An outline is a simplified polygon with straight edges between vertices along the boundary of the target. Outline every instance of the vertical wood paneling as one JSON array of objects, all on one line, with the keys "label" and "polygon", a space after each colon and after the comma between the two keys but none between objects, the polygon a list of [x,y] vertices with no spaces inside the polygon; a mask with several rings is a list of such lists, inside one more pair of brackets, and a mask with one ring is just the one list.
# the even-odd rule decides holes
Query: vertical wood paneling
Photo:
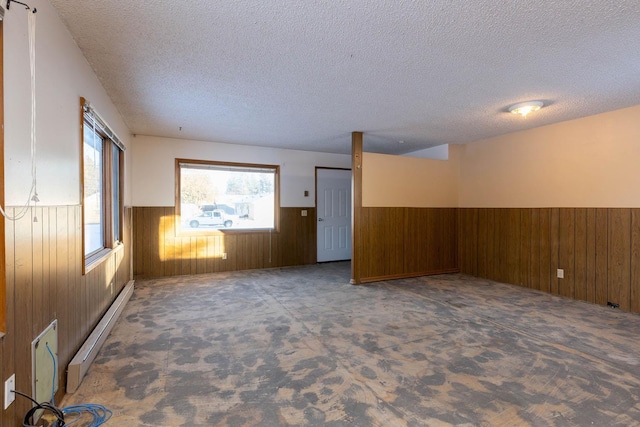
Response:
[{"label": "vertical wood paneling", "polygon": [[[610,301],[620,305],[621,309],[640,312],[640,209],[616,208],[567,208],[477,209],[459,209],[459,240],[462,271],[473,275],[475,261],[477,266],[477,275],[499,281],[525,286],[603,305]],[[564,269],[564,279],[558,279],[555,272],[559,268]],[[477,240],[472,236],[477,215]]]},{"label": "vertical wood paneling", "polygon": [[609,209],[609,245],[608,252],[609,256],[608,269],[608,301],[619,304],[621,309],[626,310],[630,310],[631,282],[631,214],[630,209]]},{"label": "vertical wood paneling", "polygon": [[403,251],[406,253],[411,253],[416,256],[406,257],[405,256],[403,262],[404,272],[411,271],[419,271],[422,267],[424,254],[426,249],[416,237],[425,234],[426,225],[424,221],[421,220],[422,209],[414,208],[408,208],[405,213],[403,228],[406,229],[412,225],[415,227],[415,233],[409,234],[405,240]]},{"label": "vertical wood paneling", "polygon": [[508,245],[509,223],[506,209],[494,209],[494,274],[493,279],[502,282],[508,282],[508,269],[507,264],[509,256],[508,251]]},{"label": "vertical wood paneling", "polygon": [[[15,280],[16,276],[15,271],[16,250],[15,245],[16,240],[15,227],[15,223],[7,221],[5,221],[5,231],[6,247],[5,245],[6,267],[6,333],[0,342],[2,349],[2,363],[3,381],[16,371],[15,361],[16,357],[14,350],[16,346],[16,324],[19,320],[16,314],[15,301]],[[14,426],[17,414],[15,404],[8,407],[8,409],[1,411],[4,426]],[[12,216],[16,215],[14,209],[7,207],[6,212]],[[0,387],[2,389],[3,403],[4,401],[4,387]]]},{"label": "vertical wood paneling", "polygon": [[[316,209],[305,207],[308,216],[302,217],[300,208],[280,208],[281,227],[279,232],[252,232],[246,233],[224,232],[213,235],[184,235],[176,234],[175,225],[175,209],[171,207],[137,207],[132,210],[133,223],[134,277],[139,278],[197,274],[260,268],[310,264],[316,262]],[[222,259],[222,253],[227,253],[227,259]]]},{"label": "vertical wood paneling", "polygon": [[587,209],[575,209],[575,276],[574,286],[575,290],[574,298],[585,301],[587,301],[587,238],[588,234],[587,225]]},{"label": "vertical wood paneling", "polygon": [[[453,266],[457,268],[459,264],[458,257],[458,239],[455,239],[455,232],[458,228],[458,221],[457,208],[446,208],[442,209],[444,217],[443,226],[443,231],[440,236],[443,240],[443,249],[444,257],[442,267],[443,269],[454,268],[449,266]],[[413,255],[407,254],[405,256],[411,256]],[[428,232],[426,236],[428,240]]]},{"label": "vertical wood paneling", "polygon": [[596,303],[596,210],[592,208],[586,209],[586,231],[587,229],[586,248],[586,300],[592,303]]},{"label": "vertical wood paneling", "polygon": [[550,267],[551,279],[551,293],[555,294],[559,294],[559,284],[557,276],[557,269],[559,268],[560,236],[560,216],[559,209],[555,208],[552,208],[550,214],[551,214],[550,223],[550,232],[551,252],[550,259],[551,263]]},{"label": "vertical wood paneling", "polygon": [[487,252],[486,256],[487,260],[487,278],[494,279],[496,278],[496,263],[495,261],[497,257],[497,249],[496,228],[495,224],[496,222],[495,209],[489,208],[487,211],[487,244],[486,246]]},{"label": "vertical wood paneling", "polygon": [[531,223],[530,236],[524,235],[524,238],[528,239],[530,243],[530,253],[529,274],[530,278],[529,283],[531,288],[539,290],[541,289],[540,270],[540,226],[540,209],[531,209]]},{"label": "vertical wood paneling", "polygon": [[[79,206],[59,206],[55,207],[39,207],[34,211],[39,221],[34,222],[32,213],[7,227],[7,311],[9,322],[7,333],[1,341],[2,363],[2,373],[16,373],[18,389],[30,392],[32,375],[31,368],[31,343],[53,319],[58,319],[58,354],[60,366],[66,366],[89,333],[118,293],[114,289],[121,289],[129,278],[130,266],[128,257],[124,257],[125,245],[114,251],[102,262],[82,277],[83,266],[81,210]],[[8,411],[3,411],[3,422],[7,425],[15,425],[15,416],[26,412],[29,407],[28,402],[18,398]],[[59,400],[64,395],[65,370],[58,370],[59,391],[56,396]],[[125,216],[124,227],[130,231],[130,216]],[[116,281],[120,271],[127,272]]]},{"label": "vertical wood paneling", "polygon": [[[34,295],[33,278],[34,274],[33,265],[33,232],[31,215],[28,213],[25,217],[13,223],[16,239],[14,244],[15,252],[15,305],[15,346],[13,350],[15,355],[16,387],[20,390],[30,390],[32,380],[30,346],[31,340],[35,337],[34,310]],[[15,403],[17,413],[24,413],[31,406],[17,399]],[[22,376],[17,375],[17,372],[23,372]]]},{"label": "vertical wood paneling", "polygon": [[475,256],[477,259],[477,275],[480,277],[488,277],[489,272],[488,263],[488,247],[489,243],[488,220],[489,209],[478,209],[478,223],[477,246],[477,252]]},{"label": "vertical wood paneling", "polygon": [[631,209],[631,271],[630,310],[637,313],[640,313],[640,209]]},{"label": "vertical wood paneling", "polygon": [[[442,268],[444,258],[442,253],[443,247],[443,240],[447,235],[454,236],[458,233],[456,229],[452,234],[449,230],[445,231],[443,228],[443,214],[441,209],[426,209],[427,227],[427,231],[425,236],[420,236],[423,242],[422,244],[427,245],[428,249],[427,254],[427,271],[434,271]],[[409,230],[405,230],[404,233],[412,231]]]},{"label": "vertical wood paneling", "polygon": [[598,208],[596,211],[596,234],[595,238],[596,242],[595,253],[596,268],[595,283],[596,292],[595,295],[597,304],[606,305],[608,296],[608,263],[609,259],[608,254],[608,241],[609,235],[608,228],[609,224],[608,215],[608,210],[603,208]]},{"label": "vertical wood paneling", "polygon": [[575,292],[575,209],[558,209],[558,266],[556,267],[564,270],[564,278],[556,278],[557,287],[557,293],[563,296],[574,298]]},{"label": "vertical wood paneling", "polygon": [[531,239],[530,237],[532,233],[532,209],[520,209],[520,226],[518,239],[520,244],[519,259],[519,285],[530,288],[531,286],[531,268],[532,256]]},{"label": "vertical wood paneling", "polygon": [[539,237],[540,241],[540,290],[546,292],[551,292],[551,286],[552,264],[551,258],[552,254],[551,235],[551,209],[547,208],[540,209],[540,233]]},{"label": "vertical wood paneling", "polygon": [[519,209],[507,209],[508,220],[507,251],[507,282],[516,284],[520,283],[520,264],[519,260],[520,254],[520,237],[521,215]]}]

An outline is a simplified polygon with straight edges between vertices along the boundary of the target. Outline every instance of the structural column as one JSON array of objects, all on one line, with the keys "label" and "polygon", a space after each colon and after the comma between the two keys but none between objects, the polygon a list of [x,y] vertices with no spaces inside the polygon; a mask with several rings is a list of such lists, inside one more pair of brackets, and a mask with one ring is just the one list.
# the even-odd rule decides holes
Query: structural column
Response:
[{"label": "structural column", "polygon": [[362,234],[361,226],[362,206],[362,164],[363,142],[363,132],[352,132],[352,227],[352,231],[351,235],[352,243],[351,278],[351,284],[357,285],[361,283],[360,276],[361,278]]}]

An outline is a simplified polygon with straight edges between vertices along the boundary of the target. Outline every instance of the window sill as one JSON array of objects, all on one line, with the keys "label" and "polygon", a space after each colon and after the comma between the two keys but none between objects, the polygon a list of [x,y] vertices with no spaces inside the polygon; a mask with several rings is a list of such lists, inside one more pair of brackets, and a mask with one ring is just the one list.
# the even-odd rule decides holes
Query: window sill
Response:
[{"label": "window sill", "polygon": [[113,254],[125,249],[123,243],[119,243],[113,248],[106,248],[92,255],[84,260],[84,270],[83,275],[85,275],[100,265],[108,258]]}]

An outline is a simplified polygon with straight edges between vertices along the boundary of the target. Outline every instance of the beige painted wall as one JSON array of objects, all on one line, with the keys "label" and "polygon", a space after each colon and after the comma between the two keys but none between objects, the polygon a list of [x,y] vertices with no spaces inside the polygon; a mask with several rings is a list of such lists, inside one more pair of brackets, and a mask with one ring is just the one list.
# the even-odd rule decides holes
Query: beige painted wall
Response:
[{"label": "beige painted wall", "polygon": [[640,207],[640,106],[624,109],[463,145],[460,160],[460,195],[459,206],[464,207]]},{"label": "beige painted wall", "polygon": [[449,160],[439,160],[367,153],[363,153],[363,206],[368,207],[458,207],[458,183],[460,146],[450,146]]},{"label": "beige painted wall", "polygon": [[[285,207],[313,207],[315,203],[315,167],[351,168],[351,156],[347,155],[260,147],[212,142],[175,139],[139,135],[132,139],[133,165],[133,206],[173,206],[175,202],[175,158],[197,159],[232,162],[280,165],[280,206]],[[304,196],[305,191],[309,191],[308,196]]]},{"label": "beige painted wall", "polygon": [[[130,145],[130,133],[122,118],[50,2],[39,2],[37,3],[36,26],[36,95],[37,175],[38,193],[41,205],[80,205],[80,97],[85,97],[109,124],[126,146]],[[27,202],[31,183],[30,126],[31,116],[31,90],[27,23],[28,12],[17,4],[4,14],[4,32],[5,180],[6,206],[21,206]],[[125,204],[131,205],[129,149],[125,154]]]}]

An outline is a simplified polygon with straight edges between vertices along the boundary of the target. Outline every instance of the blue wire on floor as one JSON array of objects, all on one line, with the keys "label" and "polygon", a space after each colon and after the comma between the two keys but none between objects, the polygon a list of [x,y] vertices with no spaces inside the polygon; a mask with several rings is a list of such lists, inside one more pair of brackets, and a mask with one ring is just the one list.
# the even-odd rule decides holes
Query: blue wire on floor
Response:
[{"label": "blue wire on floor", "polygon": [[84,414],[88,414],[93,418],[91,422],[87,427],[97,427],[107,422],[112,415],[112,411],[102,405],[96,404],[80,404],[68,406],[62,409],[63,415],[77,415],[77,418],[71,422],[64,425],[67,426],[71,426],[80,420]]},{"label": "blue wire on floor", "polygon": [[[86,427],[98,427],[107,422],[113,414],[111,410],[100,404],[79,404],[65,407],[61,410],[64,415],[75,415],[78,417],[69,423],[65,423],[65,426],[70,426],[81,420],[85,414],[88,414],[92,419],[90,424],[86,425]],[[53,361],[54,372],[53,376],[51,404],[54,405],[55,389],[55,383],[57,375],[57,360],[47,342],[46,347]]]}]

